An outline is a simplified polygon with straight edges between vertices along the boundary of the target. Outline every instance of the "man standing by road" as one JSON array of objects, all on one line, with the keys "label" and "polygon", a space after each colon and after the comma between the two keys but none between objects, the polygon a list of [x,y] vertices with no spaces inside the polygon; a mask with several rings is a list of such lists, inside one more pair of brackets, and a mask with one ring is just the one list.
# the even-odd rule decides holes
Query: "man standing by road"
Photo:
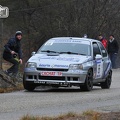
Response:
[{"label": "man standing by road", "polygon": [[[22,38],[22,32],[21,31],[17,31],[14,38],[10,38],[8,42],[4,47],[5,48],[3,54],[3,58],[7,61],[13,64],[14,65],[4,72],[8,75],[11,74],[13,74],[13,75],[15,78],[18,72],[19,66],[19,64],[22,64],[22,58],[21,43],[20,42]],[[18,58],[20,59],[16,59],[16,58],[18,54]]]},{"label": "man standing by road", "polygon": [[108,41],[100,34],[98,37],[98,39],[102,42],[103,46],[107,49],[107,47]]},{"label": "man standing by road", "polygon": [[116,67],[116,60],[119,48],[118,42],[115,40],[114,35],[110,35],[109,39],[110,37],[108,44],[108,53],[110,57],[112,64],[112,68],[115,69]]}]

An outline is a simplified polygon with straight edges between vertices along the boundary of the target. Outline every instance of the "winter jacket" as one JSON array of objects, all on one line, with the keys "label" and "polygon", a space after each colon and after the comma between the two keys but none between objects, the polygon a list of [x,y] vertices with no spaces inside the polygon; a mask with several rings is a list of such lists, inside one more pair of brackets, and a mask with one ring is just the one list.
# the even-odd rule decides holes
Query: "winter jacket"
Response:
[{"label": "winter jacket", "polygon": [[8,42],[4,47],[5,48],[3,54],[3,58],[5,59],[9,59],[13,58],[13,54],[12,56],[11,51],[15,51],[18,55],[19,59],[22,59],[22,53],[20,40],[17,40],[17,38],[10,38]]},{"label": "winter jacket", "polygon": [[109,40],[108,45],[108,53],[118,53],[119,47],[118,42],[115,40],[114,39],[111,43]]},{"label": "winter jacket", "polygon": [[101,41],[104,47],[107,48],[108,44],[108,41],[107,40],[103,38],[102,40],[101,38]]}]

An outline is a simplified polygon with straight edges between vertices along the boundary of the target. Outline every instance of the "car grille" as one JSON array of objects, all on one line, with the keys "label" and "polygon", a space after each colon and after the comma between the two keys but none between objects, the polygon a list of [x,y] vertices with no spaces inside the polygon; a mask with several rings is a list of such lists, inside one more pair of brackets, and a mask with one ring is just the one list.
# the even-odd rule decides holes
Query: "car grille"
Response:
[{"label": "car grille", "polygon": [[[71,80],[70,76],[69,78],[68,76],[65,80],[65,77],[61,76],[44,76],[38,75],[38,79],[41,80],[54,80],[58,81],[56,80],[60,81],[58,80],[64,81],[66,80],[69,81]],[[27,78],[30,79],[37,79],[37,75],[27,75]],[[73,77],[72,76],[72,81],[78,81],[79,79],[79,77]]]},{"label": "car grille", "polygon": [[46,76],[39,76],[39,79],[42,80],[63,80],[64,82],[65,78],[66,77],[61,77],[55,76],[57,77],[53,76],[48,76],[50,77]]},{"label": "car grille", "polygon": [[42,71],[64,71],[65,72],[69,70],[67,69],[60,69],[48,68],[37,68],[37,70]]}]

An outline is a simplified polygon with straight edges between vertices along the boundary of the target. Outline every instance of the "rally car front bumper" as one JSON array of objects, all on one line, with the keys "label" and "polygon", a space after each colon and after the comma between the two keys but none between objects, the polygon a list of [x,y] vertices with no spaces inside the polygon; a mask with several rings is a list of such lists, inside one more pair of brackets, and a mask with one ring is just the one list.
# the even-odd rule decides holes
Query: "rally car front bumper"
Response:
[{"label": "rally car front bumper", "polygon": [[85,82],[85,78],[86,78],[87,71],[83,70],[69,70],[65,72],[61,71],[41,71],[34,69],[35,70],[31,69],[31,70],[26,68],[24,74],[24,80],[27,82],[31,82],[37,84],[81,84]]}]

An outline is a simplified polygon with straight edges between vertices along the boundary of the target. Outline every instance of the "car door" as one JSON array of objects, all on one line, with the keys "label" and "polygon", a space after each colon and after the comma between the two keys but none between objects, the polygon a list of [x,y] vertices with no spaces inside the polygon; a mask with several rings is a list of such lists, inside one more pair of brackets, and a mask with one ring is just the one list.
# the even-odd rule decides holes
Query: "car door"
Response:
[{"label": "car door", "polygon": [[100,48],[102,54],[103,60],[102,58],[103,62],[103,78],[105,78],[107,74],[107,73],[109,70],[111,66],[109,57],[108,56],[107,50],[103,47],[102,43],[98,42],[98,44]]},{"label": "car door", "polygon": [[[103,77],[103,67],[104,63],[103,65],[103,59],[100,48],[97,42],[93,42],[92,44],[93,48],[93,52],[94,66],[94,77],[95,79],[99,79]],[[100,57],[101,58],[96,58],[96,55],[99,55]]]}]

